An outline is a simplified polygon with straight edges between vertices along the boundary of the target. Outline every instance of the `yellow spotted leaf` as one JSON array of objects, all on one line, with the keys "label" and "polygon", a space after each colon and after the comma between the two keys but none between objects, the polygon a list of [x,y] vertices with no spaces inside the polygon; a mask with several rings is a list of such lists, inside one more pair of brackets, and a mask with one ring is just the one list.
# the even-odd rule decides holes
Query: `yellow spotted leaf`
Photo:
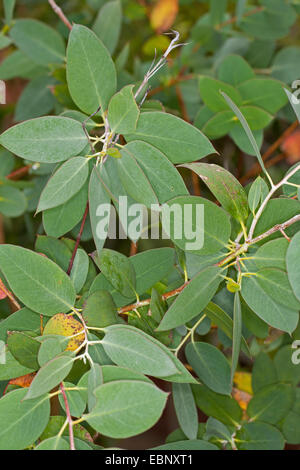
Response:
[{"label": "yellow spotted leaf", "polygon": [[50,335],[54,334],[62,336],[69,336],[78,335],[69,340],[66,350],[73,351],[77,349],[81,345],[85,338],[84,333],[77,335],[79,333],[84,330],[82,324],[78,321],[72,316],[67,314],[59,313],[50,318],[44,329],[43,335]]},{"label": "yellow spotted leaf", "polygon": [[236,387],[240,390],[250,394],[253,395],[252,384],[252,377],[251,373],[247,372],[236,372],[234,375],[234,383]]}]

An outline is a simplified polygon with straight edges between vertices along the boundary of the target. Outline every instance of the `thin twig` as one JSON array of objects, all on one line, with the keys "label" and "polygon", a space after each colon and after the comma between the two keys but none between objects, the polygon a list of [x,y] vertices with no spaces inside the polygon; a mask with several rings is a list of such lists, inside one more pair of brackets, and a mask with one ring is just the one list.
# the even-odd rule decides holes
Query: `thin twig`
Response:
[{"label": "thin twig", "polygon": [[[219,30],[228,25],[236,23],[238,21],[238,17],[236,16],[235,16],[230,19],[223,22],[215,26],[215,29]],[[243,15],[243,18],[248,17],[260,12],[264,11],[266,7],[262,6],[255,8],[247,12]]]},{"label": "thin twig", "polygon": [[76,242],[72,255],[70,262],[68,267],[67,274],[70,275],[73,265],[74,261],[80,242],[81,238],[84,228],[85,224],[89,209],[89,203],[87,203],[86,207],[81,224],[81,226],[77,237]]},{"label": "thin twig", "polygon": [[60,384],[60,388],[63,398],[65,406],[65,409],[69,427],[70,448],[70,450],[76,450],[75,446],[73,428],[73,424],[68,401],[64,386],[62,382]]},{"label": "thin twig", "polygon": [[252,238],[257,224],[259,219],[261,216],[267,204],[276,191],[288,181],[292,175],[293,175],[300,170],[300,164],[294,168],[277,184],[273,186],[263,202],[262,203],[259,209],[255,215],[251,224],[248,236],[248,241],[252,241]]},{"label": "thin twig", "polygon": [[[123,314],[141,307],[149,305],[151,301],[151,299],[149,298],[121,308],[118,311],[119,314]],[[185,282],[185,283],[176,289],[173,290],[162,295],[163,300],[166,300],[174,296],[179,294],[187,285],[190,282]]]},{"label": "thin twig", "polygon": [[257,243],[258,242],[266,238],[276,232],[279,231],[286,237],[287,236],[283,234],[284,230],[293,224],[299,221],[300,221],[300,214],[298,214],[287,221],[281,224],[278,224],[273,227],[266,232],[252,239],[251,244]]},{"label": "thin twig", "polygon": [[60,7],[58,6],[54,0],[48,0],[49,3],[53,10],[61,20],[67,27],[70,30],[72,30],[72,26]]}]

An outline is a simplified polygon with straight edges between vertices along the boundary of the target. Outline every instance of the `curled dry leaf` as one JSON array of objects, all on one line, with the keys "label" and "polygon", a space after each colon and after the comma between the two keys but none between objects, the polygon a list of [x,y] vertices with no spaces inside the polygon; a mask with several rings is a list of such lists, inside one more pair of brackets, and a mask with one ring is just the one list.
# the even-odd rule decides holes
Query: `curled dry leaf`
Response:
[{"label": "curled dry leaf", "polygon": [[28,388],[31,384],[36,374],[35,372],[27,374],[26,375],[15,378],[9,381],[9,385],[16,385],[23,388]]}]

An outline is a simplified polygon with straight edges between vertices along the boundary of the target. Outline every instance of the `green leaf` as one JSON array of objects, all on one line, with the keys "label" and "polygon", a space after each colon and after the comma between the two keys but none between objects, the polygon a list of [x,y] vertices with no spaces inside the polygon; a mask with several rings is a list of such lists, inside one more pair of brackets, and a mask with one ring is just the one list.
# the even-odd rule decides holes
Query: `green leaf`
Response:
[{"label": "green leaf", "polygon": [[181,428],[188,439],[196,439],[198,431],[198,416],[194,398],[189,384],[174,383],[172,386],[172,392],[173,400],[177,418]]},{"label": "green leaf", "polygon": [[178,441],[166,444],[156,447],[152,448],[152,450],[157,450],[155,451],[164,450],[162,451],[169,450],[176,450],[174,451],[181,450],[209,450],[207,451],[215,450],[219,450],[218,447],[211,443],[203,440],[187,440],[185,441]]},{"label": "green leaf", "polygon": [[259,205],[263,202],[267,195],[269,191],[269,189],[267,184],[259,175],[252,184],[250,188],[250,190],[248,194],[248,201],[251,212],[254,213]]},{"label": "green leaf", "polygon": [[13,18],[13,14],[16,2],[16,0],[4,0],[3,3],[5,19],[6,24],[10,24]]},{"label": "green leaf", "polygon": [[69,355],[70,354],[63,353],[48,362],[42,367],[34,378],[29,388],[26,396],[26,400],[38,397],[50,391],[60,383],[70,372],[74,362],[74,358]]},{"label": "green leaf", "polygon": [[269,328],[268,324],[259,318],[253,311],[245,302],[241,297],[242,317],[242,318],[246,328],[252,333],[259,338],[264,339],[269,335]]},{"label": "green leaf", "polygon": [[237,427],[242,417],[242,410],[236,401],[232,398],[228,396],[219,394],[212,391],[204,385],[198,385],[192,387],[197,406],[208,416],[212,416],[220,421],[225,424]]},{"label": "green leaf", "polygon": [[227,428],[224,424],[214,418],[210,417],[209,417],[206,423],[206,428],[205,439],[209,440],[212,438],[218,438],[224,442],[224,440],[231,443],[232,441],[232,431]]},{"label": "green leaf", "polygon": [[283,450],[285,444],[284,439],[280,431],[270,424],[258,422],[254,422],[252,423],[246,423],[238,430],[236,434],[235,441],[237,445],[239,450]]},{"label": "green leaf", "polygon": [[284,437],[289,444],[296,444],[296,445],[300,443],[300,430],[299,426],[300,418],[300,414],[297,413],[292,410],[287,414],[283,422],[282,429],[282,430]]},{"label": "green leaf", "polygon": [[241,21],[239,27],[246,33],[257,38],[275,40],[283,37],[288,36],[290,28],[295,21],[297,16],[293,8],[288,4],[283,3],[281,0],[261,0],[260,4],[264,7],[262,11],[249,16],[245,15]]},{"label": "green leaf", "polygon": [[[254,232],[254,236],[257,236],[267,231],[276,225],[281,224],[285,222],[296,215],[298,215],[300,211],[300,202],[296,200],[292,199],[284,198],[277,198],[275,199],[271,199],[266,206],[257,224]],[[300,230],[300,221],[292,225],[285,230],[285,233],[290,237],[291,237]],[[271,240],[275,238],[282,238],[282,234],[278,231],[271,235],[266,239],[261,242],[258,242],[258,244],[263,244],[267,241]],[[250,217],[249,222],[252,221]]]},{"label": "green leaf", "polygon": [[244,221],[248,215],[248,205],[246,193],[237,179],[228,171],[218,165],[203,163],[193,163],[189,164],[181,165],[194,171],[208,187],[226,211],[230,213],[233,217],[239,221]]},{"label": "green leaf", "polygon": [[[252,155],[255,156],[255,153],[251,144],[247,136],[244,131],[243,127],[239,124],[240,125],[235,125],[232,129],[229,134],[231,138],[238,147],[241,150],[248,155]],[[264,136],[263,131],[264,130],[255,130],[257,131],[253,131],[253,135],[257,143],[258,148],[260,149],[262,145]]]},{"label": "green leaf", "polygon": [[180,196],[172,199],[162,206],[161,212],[162,214],[162,226],[164,231],[178,247],[185,251],[191,251],[196,254],[198,253],[203,255],[215,253],[225,248],[230,237],[231,227],[228,214],[214,203],[201,197],[193,196]]},{"label": "green leaf", "polygon": [[[130,257],[131,264],[132,264],[136,273],[136,292],[140,295],[147,292],[152,287],[170,273],[175,263],[175,254],[174,249],[167,247],[163,248],[151,249]],[[115,302],[118,307],[128,304],[129,300],[118,292],[101,272],[95,279],[90,289],[90,294],[102,289],[107,290],[111,293]],[[131,300],[135,300],[135,296],[133,293]]]},{"label": "green leaf", "polygon": [[129,258],[124,255],[113,250],[107,249],[102,249],[99,255],[98,262],[100,268],[102,272],[107,279],[123,296],[131,298],[135,291],[136,281],[136,277],[134,268]]},{"label": "green leaf", "polygon": [[0,79],[6,80],[18,77],[27,79],[31,79],[36,77],[37,75],[41,75],[47,73],[47,69],[43,67],[39,66],[28,57],[22,52],[18,50],[16,50],[5,58],[0,65]]},{"label": "green leaf", "polygon": [[1,269],[5,276],[14,294],[29,308],[42,314],[50,316],[58,312],[66,312],[71,309],[75,301],[75,291],[72,283],[66,273],[60,269],[57,265],[48,259],[36,253],[21,247],[10,245],[0,245],[0,261]]},{"label": "green leaf", "polygon": [[139,434],[145,431],[151,427],[157,422],[161,415],[167,400],[167,394],[151,384],[140,381],[134,381],[124,380],[111,382],[100,386],[95,391],[97,402],[91,413],[85,416],[86,421],[95,429],[102,434],[114,438],[124,438]]},{"label": "green leaf", "polygon": [[54,108],[55,100],[54,96],[49,87],[55,83],[50,77],[41,76],[34,79],[25,87],[17,103],[15,111],[14,120],[17,122],[39,117],[48,114]]},{"label": "green leaf", "polygon": [[6,342],[7,332],[10,331],[27,331],[40,332],[40,318],[38,314],[26,308],[23,308],[11,314],[6,318],[1,320],[0,325],[0,340]]},{"label": "green leaf", "polygon": [[[231,317],[220,307],[213,302],[209,302],[207,306],[204,308],[204,312],[207,317],[215,324],[227,335],[229,339],[233,339],[233,321]],[[244,337],[242,337],[242,348],[246,354],[250,355],[248,346],[246,341]]]},{"label": "green leaf", "polygon": [[70,450],[70,446],[66,439],[61,437],[62,436],[57,436],[46,439],[36,446],[34,450],[40,451],[55,450]]},{"label": "green leaf", "polygon": [[[101,368],[102,379],[101,383],[107,383],[115,381],[127,380],[142,381],[152,384],[152,381],[146,376],[126,368],[110,365],[98,366],[96,367],[94,376],[98,375],[98,381],[100,381],[100,370]],[[86,401],[88,400],[89,392],[88,388],[91,381],[90,374],[90,370],[82,376],[77,385],[77,386],[81,388],[80,392],[84,400]],[[94,391],[100,384],[93,388],[93,398],[95,399]],[[93,379],[93,382],[96,383],[96,380]]]},{"label": "green leaf", "polygon": [[286,258],[288,277],[294,293],[298,300],[300,301],[300,273],[299,269],[300,251],[300,232],[298,232],[293,238],[289,244],[287,251]]},{"label": "green leaf", "polygon": [[218,70],[218,79],[224,82],[226,82],[235,87],[242,83],[255,77],[255,74],[252,68],[246,61],[244,58],[238,55],[233,55],[233,54],[225,57],[221,64],[219,65]]},{"label": "green leaf", "polygon": [[125,146],[121,151],[122,158],[117,161],[119,176],[121,181],[128,194],[136,201],[144,205],[148,208],[151,208],[151,205],[158,205],[158,200],[154,191],[151,185],[131,151]]},{"label": "green leaf", "polygon": [[126,325],[113,325],[105,328],[105,336],[102,342],[105,351],[113,361],[120,366],[131,368],[135,371],[145,374],[160,377],[169,376],[179,371],[176,366],[165,350],[168,349],[158,342],[155,342],[153,338],[137,329]]},{"label": "green leaf", "polygon": [[134,97],[133,92],[134,85],[128,85],[123,88],[117,93],[113,96],[109,103],[108,110],[108,119],[112,133],[120,133],[122,134],[127,133],[134,132],[136,128],[138,118],[140,113]]},{"label": "green leaf", "polygon": [[182,178],[179,173],[165,156],[165,155],[153,146],[141,141],[132,141],[124,147],[137,161],[151,185],[157,197],[158,201],[162,204],[174,196],[180,196],[188,194],[186,187]]},{"label": "green leaf", "polygon": [[[300,122],[300,106],[299,101],[289,90],[285,89],[284,90],[294,111],[296,115],[299,122]],[[283,190],[285,190],[285,188],[289,191],[291,191],[292,188],[291,187],[287,185],[283,185]],[[293,179],[293,177],[291,177],[289,181],[292,182],[294,178],[297,179],[295,178],[296,174]],[[295,180],[296,184],[298,183]],[[297,188],[293,188],[294,190]]]},{"label": "green leaf", "polygon": [[278,53],[276,54],[271,67],[273,77],[285,83],[290,84],[299,76],[300,70],[299,59],[300,61],[300,47],[291,46],[280,49]]},{"label": "green leaf", "polygon": [[88,326],[92,327],[104,328],[108,326],[113,324],[118,323],[119,320],[116,306],[111,295],[107,290],[103,290],[96,291],[88,297],[84,306],[82,314],[84,319]]},{"label": "green leaf", "polygon": [[267,267],[256,272],[256,277],[257,281],[264,291],[275,301],[282,305],[294,310],[300,310],[300,303],[294,295],[286,273],[281,270]]},{"label": "green leaf", "polygon": [[240,351],[241,347],[242,331],[242,317],[241,306],[240,295],[237,291],[234,296],[234,302],[233,325],[233,335],[232,354],[231,377],[231,386],[233,383],[234,374],[238,365]]},{"label": "green leaf", "polygon": [[296,328],[298,322],[299,316],[298,312],[287,307],[284,307],[275,300],[262,288],[255,275],[251,275],[251,276],[243,278],[242,285],[242,295],[245,301],[254,312],[263,320],[271,326],[290,333]]},{"label": "green leaf", "polygon": [[133,140],[141,140],[152,145],[165,154],[168,159],[173,163],[179,163],[190,162],[216,152],[214,148],[207,138],[196,128],[177,117],[170,114],[159,112],[147,112],[140,115],[135,133],[125,134],[125,138],[129,142]]},{"label": "green leaf", "polygon": [[284,92],[282,83],[276,80],[260,78],[254,78],[245,82],[244,82],[237,87],[243,99],[243,105],[251,105],[260,107],[272,114],[277,113],[287,102],[287,98]]},{"label": "green leaf", "polygon": [[212,390],[217,393],[226,395],[230,395],[231,390],[230,373],[230,367],[225,357],[216,347],[204,342],[197,342],[193,343],[189,343],[185,349],[185,354],[189,363],[202,382]]},{"label": "green leaf", "polygon": [[[100,253],[105,242],[109,227],[109,221],[111,208],[110,203],[110,197],[103,184],[102,179],[106,174],[106,168],[97,166],[93,168],[89,182],[89,211],[93,236],[93,237],[98,254]],[[105,225],[102,221],[102,219],[98,220],[98,217],[106,215],[104,219]]]},{"label": "green leaf", "polygon": [[247,409],[247,414],[251,419],[251,421],[262,421],[271,424],[275,424],[285,417],[292,406],[294,395],[293,390],[290,385],[280,384],[274,384],[263,388],[257,393],[254,396],[249,403]]},{"label": "green leaf", "polygon": [[300,381],[300,364],[294,364],[292,360],[292,356],[294,351],[291,347],[291,345],[286,345],[279,350],[276,354],[274,358],[274,364],[276,369],[276,373],[278,378],[278,381],[283,382],[290,383],[294,386],[298,385]]},{"label": "green leaf", "polygon": [[207,76],[202,76],[199,80],[200,94],[203,101],[206,106],[210,109],[215,112],[225,111],[228,109],[226,103],[219,92],[221,91],[225,93],[239,106],[242,104],[242,100],[240,94],[235,88],[228,84]]},{"label": "green leaf", "polygon": [[209,302],[215,293],[222,279],[220,276],[221,269],[216,266],[211,266],[204,269],[194,277],[178,296],[166,313],[156,331],[165,331],[184,324],[194,318],[198,314],[202,312]]},{"label": "green leaf", "polygon": [[54,174],[50,179],[42,192],[37,209],[37,213],[45,210],[59,206],[73,197],[82,187],[87,180],[89,171],[88,164],[88,159],[83,157],[74,157],[65,162]]},{"label": "green leaf", "polygon": [[[95,393],[96,388],[103,384],[103,376],[102,367],[98,364],[92,363],[90,371],[88,373],[88,388],[87,392],[88,408],[89,412],[93,409],[97,402],[96,397],[94,391]],[[82,401],[85,403],[86,400]],[[82,413],[84,410],[83,408]]]},{"label": "green leaf", "polygon": [[101,40],[107,48],[112,55],[116,48],[119,38],[121,29],[122,15],[122,6],[120,0],[113,0],[105,3],[99,11],[92,29]]},{"label": "green leaf", "polygon": [[88,275],[89,265],[89,258],[86,252],[82,249],[78,249],[76,253],[74,261],[70,275],[70,277],[74,285],[76,293],[80,292],[86,281]]},{"label": "green leaf", "polygon": [[0,380],[3,381],[10,380],[30,373],[34,371],[33,370],[21,365],[12,355],[7,349],[5,352],[5,364],[0,364]]},{"label": "green leaf", "polygon": [[63,161],[72,156],[79,154],[87,144],[87,139],[80,123],[72,119],[56,116],[51,116],[47,117],[43,117],[23,122],[10,128],[3,133],[0,138],[0,143],[10,151],[23,158],[32,161],[47,163],[53,163]]},{"label": "green leaf", "polygon": [[87,182],[74,196],[63,204],[54,208],[43,211],[43,226],[47,235],[58,238],[70,231],[81,221],[85,210],[88,197],[88,186]]},{"label": "green leaf", "polygon": [[30,369],[35,370],[39,369],[39,364],[37,358],[38,353],[41,343],[37,340],[32,337],[27,333],[19,332],[11,332],[8,336],[7,345],[9,350],[18,362],[22,365]]},{"label": "green leaf", "polygon": [[47,337],[49,338],[44,337],[38,353],[38,362],[41,367],[61,353],[62,353],[65,346],[63,345],[63,341],[54,337]]},{"label": "green leaf", "polygon": [[0,450],[22,450],[34,443],[44,430],[48,422],[50,415],[50,403],[45,395],[33,400],[24,400],[27,390],[19,389],[9,393],[0,399],[0,416],[1,420],[0,441]]},{"label": "green leaf", "polygon": [[64,42],[60,34],[55,30],[44,23],[33,19],[21,19],[16,21],[10,31],[10,35],[14,42],[23,53],[31,58],[35,62],[42,65],[47,65],[53,63],[60,63],[64,61],[65,53],[65,47]]},{"label": "green leaf", "polygon": [[100,105],[103,113],[107,108],[110,99],[116,90],[116,70],[111,58],[106,48],[93,32],[87,28],[81,25],[74,25],[70,34],[67,50],[67,80],[69,89],[71,96],[75,103],[81,110],[89,115],[95,112]]},{"label": "green leaf", "polygon": [[25,196],[23,192],[16,188],[9,186],[0,186],[0,212],[7,217],[18,217],[24,213],[26,209],[27,205],[27,201]]},{"label": "green leaf", "polygon": [[69,266],[70,261],[72,254],[71,249],[61,240],[55,238],[42,235],[38,235],[36,240],[35,247],[36,252],[45,254],[49,259],[53,261],[59,266],[66,272]]},{"label": "green leaf", "polygon": [[[229,97],[225,93],[221,92],[224,98],[233,112],[239,120],[252,146],[256,156],[259,162],[264,173],[268,176],[268,174],[263,161],[256,141],[250,127],[254,130],[258,130],[264,127],[269,124],[272,119],[272,116],[253,106],[246,106],[241,108],[241,111]],[[251,118],[257,123],[253,125],[250,118]],[[258,124],[259,120],[261,122]]]},{"label": "green leaf", "polygon": [[255,394],[268,386],[279,382],[274,364],[270,357],[265,353],[261,352],[256,358],[254,364],[252,372],[252,387]]}]

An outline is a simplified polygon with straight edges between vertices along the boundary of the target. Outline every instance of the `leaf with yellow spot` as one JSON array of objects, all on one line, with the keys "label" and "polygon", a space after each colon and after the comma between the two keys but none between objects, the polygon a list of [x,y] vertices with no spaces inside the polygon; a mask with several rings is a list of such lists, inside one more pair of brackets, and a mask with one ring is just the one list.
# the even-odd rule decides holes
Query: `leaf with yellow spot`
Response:
[{"label": "leaf with yellow spot", "polygon": [[178,0],[158,0],[154,6],[150,14],[150,21],[152,28],[156,30],[157,33],[161,33],[169,30],[173,24],[176,18],[178,11]]},{"label": "leaf with yellow spot", "polygon": [[43,332],[43,335],[58,335],[67,337],[69,336],[78,335],[69,340],[66,350],[70,351],[74,351],[81,345],[85,338],[84,333],[76,335],[82,331],[83,331],[83,327],[81,323],[68,314],[58,313],[51,318],[46,325]]},{"label": "leaf with yellow spot", "polygon": [[236,372],[234,375],[234,383],[236,387],[240,390],[250,394],[253,395],[252,384],[252,374],[248,372]]}]

